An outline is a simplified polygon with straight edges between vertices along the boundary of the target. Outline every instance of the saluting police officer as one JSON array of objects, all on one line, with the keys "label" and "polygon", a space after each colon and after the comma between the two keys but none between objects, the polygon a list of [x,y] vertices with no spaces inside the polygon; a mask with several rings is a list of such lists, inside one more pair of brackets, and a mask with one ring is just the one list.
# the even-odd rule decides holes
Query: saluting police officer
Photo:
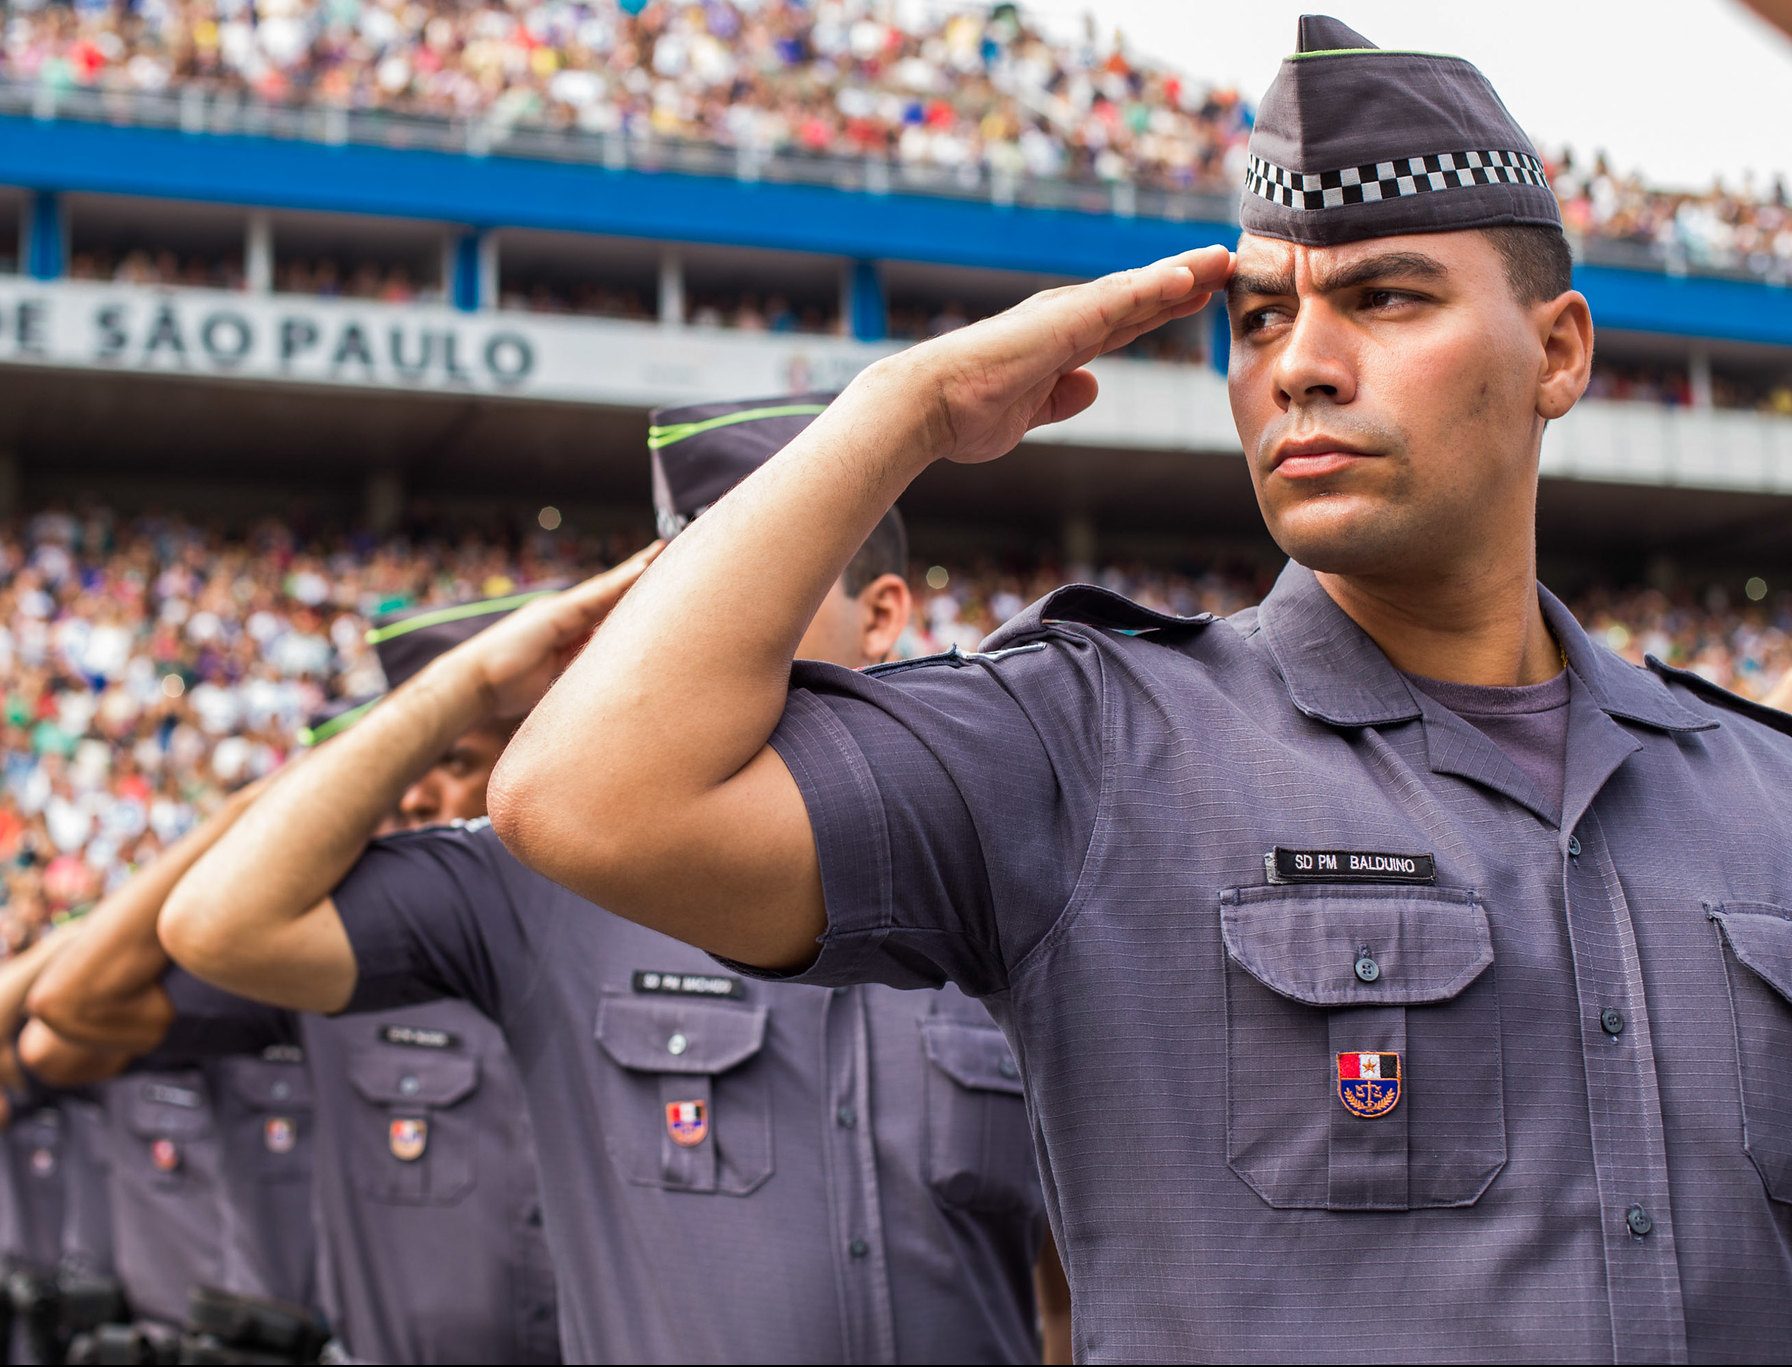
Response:
[{"label": "saluting police officer", "polygon": [[[959,983],[986,999],[1021,1059],[1085,1359],[1740,1360],[1783,1357],[1792,1335],[1792,878],[1785,799],[1792,777],[1787,721],[1658,662],[1637,670],[1592,640],[1535,578],[1535,506],[1542,431],[1583,393],[1593,342],[1541,161],[1479,71],[1457,57],[1379,50],[1334,19],[1310,18],[1257,113],[1235,270],[1217,247],[1044,296],[873,366],[795,442],[679,539],[532,715],[493,775],[493,819],[522,859],[608,907],[762,970],[815,982]],[[1096,399],[1088,362],[1194,307],[1225,284],[1231,311],[1230,399],[1263,516],[1291,562],[1264,604],[1228,620],[1166,617],[1086,586],[1056,593],[967,655],[863,675],[790,662],[806,619],[885,506],[934,460],[985,461]]]},{"label": "saluting police officer", "polygon": [[[316,1009],[369,1008],[448,994],[474,1003],[499,1023],[520,1066],[542,1158],[548,1235],[561,1281],[564,1350],[576,1361],[1038,1361],[1032,1277],[1044,1227],[1017,1067],[985,1013],[962,994],[768,988],[718,968],[702,954],[589,907],[514,862],[483,823],[368,841],[379,814],[421,767],[471,725],[524,712],[652,556],[645,553],[614,571],[517,614],[436,661],[268,794],[216,845],[168,899],[160,930],[177,961],[230,989]],[[676,528],[784,442],[820,404],[735,405],[659,429],[661,512]],[[885,657],[909,617],[900,526],[892,518],[838,585],[813,629],[818,648],[852,665]],[[208,890],[254,881],[262,895],[217,897]]]},{"label": "saluting police officer", "polygon": [[[462,1003],[432,1003],[397,1013],[329,1019],[271,1007],[217,990],[171,967],[155,935],[155,919],[167,890],[255,798],[246,792],[93,913],[81,942],[36,981],[29,999],[40,1020],[92,1045],[205,1061],[211,1072],[286,1055],[300,1064],[291,1076],[263,1080],[270,1110],[247,1138],[272,1152],[315,1139],[316,1238],[308,1211],[292,1247],[317,1250],[321,1301],[342,1357],[371,1362],[558,1362],[553,1274],[543,1238],[530,1127],[515,1074],[494,1026]],[[502,738],[467,737],[405,793],[393,825],[481,814],[484,782]],[[403,654],[383,641],[431,624],[429,615],[404,614],[375,631],[381,658],[394,679],[402,681]],[[364,714],[370,702],[320,715],[305,732],[307,743],[320,743]],[[515,605],[508,601],[457,609],[452,629],[467,634]],[[302,1115],[288,1104],[303,1097]]]}]

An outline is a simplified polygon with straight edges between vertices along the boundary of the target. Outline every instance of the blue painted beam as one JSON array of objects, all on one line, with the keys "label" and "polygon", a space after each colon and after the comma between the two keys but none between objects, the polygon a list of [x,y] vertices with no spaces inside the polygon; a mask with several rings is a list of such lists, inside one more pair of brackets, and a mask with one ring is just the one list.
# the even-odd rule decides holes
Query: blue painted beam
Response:
[{"label": "blue painted beam", "polygon": [[849,290],[851,330],[855,340],[874,343],[884,341],[888,334],[887,299],[881,272],[875,260],[856,260],[852,265]]},{"label": "blue painted beam", "polygon": [[481,248],[483,236],[480,232],[463,232],[455,238],[452,259],[451,299],[456,309],[467,312],[474,312],[480,308],[482,295],[481,280],[482,269]]},{"label": "blue painted beam", "polygon": [[57,193],[39,190],[30,200],[27,230],[27,273],[33,278],[46,281],[60,279],[65,270],[65,225],[61,200]]},{"label": "blue painted beam", "polygon": [[[0,182],[46,192],[81,191],[450,222],[479,229],[507,226],[818,253],[858,260],[887,259],[1081,276],[1097,275],[1212,242],[1236,243],[1237,226],[995,205],[976,201],[611,169],[599,166],[101,125],[0,116]],[[1583,265],[1575,273],[1601,328],[1792,346],[1792,289],[1756,283]]]}]

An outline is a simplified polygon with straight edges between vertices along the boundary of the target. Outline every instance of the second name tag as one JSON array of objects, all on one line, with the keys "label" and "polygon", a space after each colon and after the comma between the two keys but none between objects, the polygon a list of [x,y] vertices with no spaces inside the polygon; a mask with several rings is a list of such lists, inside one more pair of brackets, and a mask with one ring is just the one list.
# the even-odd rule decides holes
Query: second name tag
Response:
[{"label": "second name tag", "polygon": [[1273,884],[1312,882],[1407,884],[1432,884],[1437,880],[1433,855],[1370,851],[1293,849],[1277,846],[1265,858],[1269,881]]}]

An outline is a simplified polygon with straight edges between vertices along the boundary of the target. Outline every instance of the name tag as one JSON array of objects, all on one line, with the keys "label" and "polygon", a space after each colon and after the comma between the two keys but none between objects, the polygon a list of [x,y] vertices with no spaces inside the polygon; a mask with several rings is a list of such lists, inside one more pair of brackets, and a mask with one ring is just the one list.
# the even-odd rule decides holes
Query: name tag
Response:
[{"label": "name tag", "polygon": [[744,995],[743,983],[739,978],[724,975],[713,975],[635,971],[631,978],[634,992],[655,995],[668,995],[739,999]]},{"label": "name tag", "polygon": [[205,1101],[198,1092],[189,1089],[158,1083],[150,1083],[143,1086],[141,1093],[145,1100],[187,1109],[200,1109]]},{"label": "name tag", "polygon": [[1435,861],[1433,855],[1370,851],[1330,850],[1299,850],[1277,846],[1265,858],[1269,881],[1272,885],[1312,882],[1339,883],[1429,884],[1436,882]]},{"label": "name tag", "polygon": [[454,1048],[460,1042],[454,1033],[438,1029],[401,1025],[388,1025],[381,1028],[379,1035],[385,1043],[401,1046],[439,1050]]}]

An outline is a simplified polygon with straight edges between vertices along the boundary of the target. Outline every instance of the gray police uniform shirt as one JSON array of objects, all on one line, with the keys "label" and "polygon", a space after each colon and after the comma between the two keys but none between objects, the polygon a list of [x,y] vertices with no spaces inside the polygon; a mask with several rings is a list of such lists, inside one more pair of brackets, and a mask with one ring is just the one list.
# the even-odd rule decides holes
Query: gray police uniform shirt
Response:
[{"label": "gray police uniform shirt", "polygon": [[41,1274],[53,1274],[61,1259],[66,1194],[67,1134],[66,1120],[53,1093],[45,1092],[29,1097],[14,1097],[12,1121],[4,1133],[3,1152],[10,1218],[5,1233],[5,1252],[17,1262]]},{"label": "gray police uniform shirt", "polygon": [[62,1267],[89,1277],[112,1277],[115,1269],[111,1191],[109,1126],[104,1106],[96,1092],[84,1089],[59,1094],[59,1106],[64,1118],[63,1160],[67,1171],[65,1190],[61,1259]]},{"label": "gray police uniform shirt", "polygon": [[1541,599],[1572,671],[1563,795],[1546,795],[1490,738],[1408,684],[1304,568],[1290,565],[1264,604],[1227,620],[1166,618],[1093,588],[1054,594],[991,638],[986,653],[862,674],[802,664],[773,743],[801,786],[818,845],[830,924],[807,982],[958,983],[986,999],[1022,1062],[1058,1241],[1072,1286],[1077,1351],[1087,1360],[1233,1359],[1736,1360],[1783,1357],[1792,1339],[1792,879],[1786,805],[1792,774],[1788,721],[1659,664],[1641,671],[1594,644],[1552,596]]},{"label": "gray police uniform shirt", "polygon": [[196,1285],[222,1286],[225,1272],[220,1138],[204,1073],[197,1069],[144,1069],[101,1084],[109,1122],[114,1254],[117,1272],[136,1317],[178,1327],[186,1321],[190,1288]]},{"label": "gray police uniform shirt", "polygon": [[706,955],[606,913],[518,864],[483,821],[377,840],[334,895],[360,967],[353,1007],[362,1010],[447,994],[471,1002],[500,1025],[521,1073],[541,1155],[548,1240],[561,1276],[562,1339],[569,1361],[1037,1362],[1031,1275],[1044,1226],[1018,1070],[985,1012],[961,993],[771,988],[720,972]]},{"label": "gray police uniform shirt", "polygon": [[318,1303],[317,1242],[312,1215],[313,1154],[315,1129],[310,1077],[300,1048],[275,1044],[258,1054],[209,1060],[204,1065],[222,1141],[220,1173],[225,1247],[223,1290],[313,1307]]},{"label": "gray police uniform shirt", "polygon": [[355,1359],[377,1362],[487,1361],[543,1364],[559,1362],[555,1280],[544,1236],[532,1133],[515,1071],[496,1027],[463,1002],[435,1002],[391,1013],[324,1018],[251,1002],[174,970],[163,983],[177,1015],[161,1051],[216,1057],[223,1064],[301,1046],[311,1122],[315,1127],[313,1196],[322,1306],[338,1340]]}]

